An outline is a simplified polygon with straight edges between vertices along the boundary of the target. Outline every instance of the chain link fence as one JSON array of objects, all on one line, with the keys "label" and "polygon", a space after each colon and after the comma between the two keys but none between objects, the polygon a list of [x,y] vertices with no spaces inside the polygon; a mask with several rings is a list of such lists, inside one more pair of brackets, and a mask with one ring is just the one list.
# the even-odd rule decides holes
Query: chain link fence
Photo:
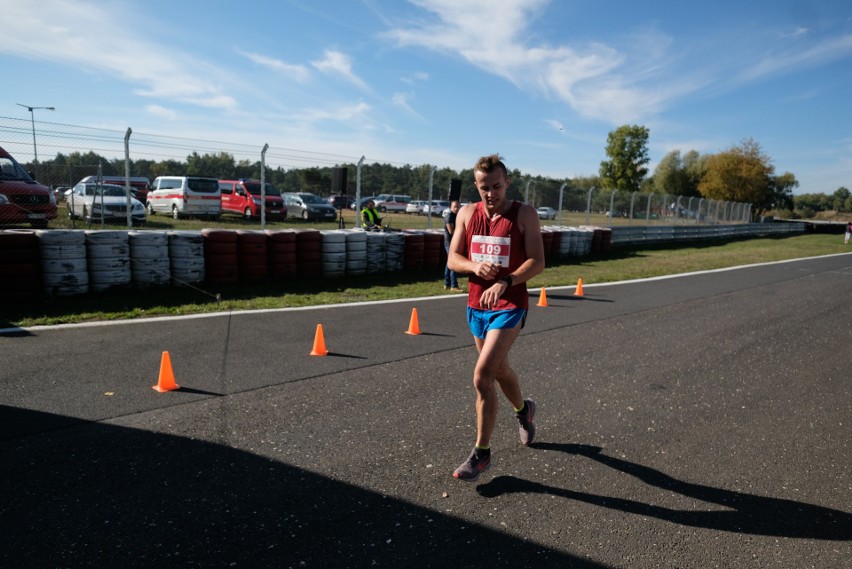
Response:
[{"label": "chain link fence", "polygon": [[[53,190],[52,203],[44,203],[44,198],[27,195],[10,196],[16,193],[4,184],[5,193],[0,191],[0,226],[27,226],[44,227],[57,216],[67,216],[69,207],[64,201],[66,191],[89,175],[99,180],[108,177],[141,177],[150,181],[158,175],[206,174],[185,171],[191,158],[229,155],[235,165],[235,178],[261,178],[268,170],[287,171],[316,167],[333,167],[342,164],[355,164],[356,179],[360,181],[363,159],[292,149],[268,148],[263,142],[254,145],[140,133],[57,123],[0,116],[0,146],[17,160],[39,182]],[[512,183],[509,198],[521,199],[535,207],[552,208],[552,213],[546,211],[540,216],[559,225],[599,225],[608,227],[638,225],[696,225],[748,223],[751,218],[751,204],[706,199],[698,197],[624,192],[582,187],[553,180],[529,178]],[[4,182],[12,182],[17,177],[3,167]]]}]

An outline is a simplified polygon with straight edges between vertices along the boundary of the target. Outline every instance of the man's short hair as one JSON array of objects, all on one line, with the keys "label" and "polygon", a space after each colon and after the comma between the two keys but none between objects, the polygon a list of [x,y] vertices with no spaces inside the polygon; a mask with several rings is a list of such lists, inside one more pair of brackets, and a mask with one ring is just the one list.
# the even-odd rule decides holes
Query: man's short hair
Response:
[{"label": "man's short hair", "polygon": [[490,173],[497,169],[501,169],[505,177],[508,177],[508,171],[499,154],[494,154],[484,156],[478,159],[474,167],[474,172],[479,171],[486,173]]}]

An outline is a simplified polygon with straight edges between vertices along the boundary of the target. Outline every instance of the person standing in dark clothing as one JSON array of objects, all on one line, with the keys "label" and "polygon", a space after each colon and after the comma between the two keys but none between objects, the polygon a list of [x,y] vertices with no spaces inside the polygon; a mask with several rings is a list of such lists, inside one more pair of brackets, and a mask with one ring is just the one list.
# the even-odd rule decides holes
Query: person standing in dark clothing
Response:
[{"label": "person standing in dark clothing", "polygon": [[[455,200],[450,203],[450,211],[446,218],[444,225],[444,245],[445,251],[449,256],[449,249],[455,227],[457,214],[460,206],[459,201]],[[458,276],[456,272],[450,269],[447,264],[444,274],[444,288],[453,292],[462,292],[458,284]]]}]

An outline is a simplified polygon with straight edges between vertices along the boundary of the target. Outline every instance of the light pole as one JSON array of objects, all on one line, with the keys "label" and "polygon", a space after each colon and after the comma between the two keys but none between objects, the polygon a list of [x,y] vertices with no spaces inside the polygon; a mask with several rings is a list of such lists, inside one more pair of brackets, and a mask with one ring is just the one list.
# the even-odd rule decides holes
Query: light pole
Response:
[{"label": "light pole", "polygon": [[34,110],[42,109],[47,110],[53,111],[56,109],[54,107],[32,106],[15,103],[19,106],[26,108],[31,114],[31,119],[33,139],[34,155],[34,170],[37,170],[38,166],[37,149],[36,140],[36,136],[34,122]]}]

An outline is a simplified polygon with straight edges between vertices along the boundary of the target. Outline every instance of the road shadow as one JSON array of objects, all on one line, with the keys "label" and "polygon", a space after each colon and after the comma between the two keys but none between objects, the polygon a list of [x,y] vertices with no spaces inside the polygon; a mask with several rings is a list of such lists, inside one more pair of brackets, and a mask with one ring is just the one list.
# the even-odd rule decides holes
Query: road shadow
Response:
[{"label": "road shadow", "polygon": [[540,442],[531,444],[531,448],[585,456],[603,465],[633,476],[646,484],[690,498],[716,505],[724,509],[704,510],[678,510],[636,501],[569,490],[508,476],[498,477],[476,488],[482,497],[490,498],[509,493],[542,493],[588,503],[606,508],[659,519],[682,525],[745,534],[827,540],[852,540],[852,514],[838,510],[790,500],[760,496],[681,481],[652,468],[602,454],[602,448],[585,445]]},{"label": "road shadow", "polygon": [[[528,540],[471,524],[465,520],[341,482],[261,456],[219,444],[100,423],[85,423],[39,435],[24,436],[0,442],[0,534],[7,545],[0,549],[0,567],[323,567],[573,567],[581,569],[602,569],[606,566],[544,547]],[[0,418],[55,425],[68,422],[55,415],[0,406]]]}]

